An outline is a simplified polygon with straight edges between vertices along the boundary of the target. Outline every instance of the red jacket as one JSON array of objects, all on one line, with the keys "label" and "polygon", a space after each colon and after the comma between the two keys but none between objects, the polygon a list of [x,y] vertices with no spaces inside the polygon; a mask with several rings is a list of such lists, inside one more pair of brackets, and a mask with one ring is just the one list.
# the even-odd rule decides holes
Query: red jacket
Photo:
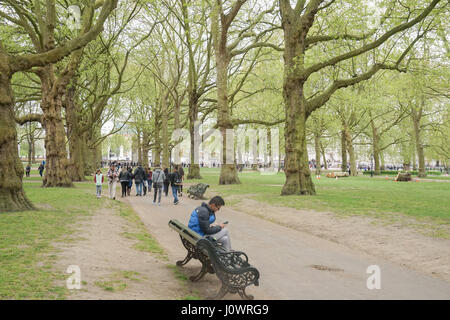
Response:
[{"label": "red jacket", "polygon": [[[96,179],[96,175],[94,175],[94,182],[96,183],[97,182]],[[102,174],[102,184],[104,181],[104,177]]]}]

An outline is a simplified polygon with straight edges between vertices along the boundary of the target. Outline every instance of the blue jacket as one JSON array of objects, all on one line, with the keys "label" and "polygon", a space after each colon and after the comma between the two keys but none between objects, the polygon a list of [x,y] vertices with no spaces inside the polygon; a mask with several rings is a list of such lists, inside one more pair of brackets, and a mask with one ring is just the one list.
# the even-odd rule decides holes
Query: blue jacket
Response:
[{"label": "blue jacket", "polygon": [[215,222],[216,218],[214,211],[209,208],[207,204],[204,201],[201,206],[197,207],[192,213],[189,220],[188,227],[202,236],[218,233],[221,229],[221,226],[211,226],[209,225]]}]

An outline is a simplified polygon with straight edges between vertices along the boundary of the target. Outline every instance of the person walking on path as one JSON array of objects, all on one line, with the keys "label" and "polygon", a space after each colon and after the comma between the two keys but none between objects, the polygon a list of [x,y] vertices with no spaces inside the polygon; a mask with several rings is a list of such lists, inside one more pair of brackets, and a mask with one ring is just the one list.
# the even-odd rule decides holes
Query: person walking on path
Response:
[{"label": "person walking on path", "polygon": [[228,251],[232,250],[231,249],[231,243],[230,236],[228,231],[225,227],[226,224],[222,224],[218,225],[214,223],[216,219],[216,214],[225,203],[222,197],[216,196],[210,200],[208,204],[204,202],[192,212],[188,223],[188,227],[203,237],[206,236],[211,236],[219,243]]},{"label": "person walking on path", "polygon": [[129,181],[129,175],[127,170],[123,167],[119,175],[119,179],[121,186],[122,189],[122,193],[121,197],[126,197],[127,193],[127,189]]},{"label": "person walking on path", "polygon": [[148,187],[148,168],[143,168],[144,173],[143,190],[143,195],[144,197],[147,193]]},{"label": "person walking on path", "polygon": [[136,187],[136,196],[142,196],[142,191],[143,183],[145,179],[145,174],[144,170],[140,164],[138,164],[138,166],[135,170],[134,174],[134,178]]},{"label": "person walking on path", "polygon": [[130,196],[131,192],[132,185],[133,181],[133,176],[131,167],[128,167],[127,170],[128,181],[127,190],[127,195]]},{"label": "person walking on path", "polygon": [[31,168],[29,164],[26,166],[26,177],[30,177],[30,174]]},{"label": "person walking on path", "polygon": [[170,175],[169,170],[170,169],[166,168],[164,170],[165,177],[164,182],[164,192],[166,197],[168,196],[168,192],[170,183],[169,176]]},{"label": "person walking on path", "polygon": [[152,187],[152,176],[153,172],[152,172],[151,168],[147,168],[147,177],[148,191],[150,194]]},{"label": "person walking on path", "polygon": [[178,194],[179,186],[181,182],[181,176],[178,171],[176,167],[174,167],[173,172],[170,174],[169,179],[171,185],[173,197],[174,197],[174,205],[177,205],[179,202],[178,198]]},{"label": "person walking on path", "polygon": [[183,187],[184,176],[185,174],[182,166],[180,164],[178,167],[178,172],[181,178],[181,179],[178,189],[180,197],[182,197]]},{"label": "person walking on path", "polygon": [[110,199],[111,199],[115,200],[116,186],[118,179],[118,174],[116,170],[114,163],[110,168],[107,173],[108,181],[108,187],[109,195]]},{"label": "person walking on path", "polygon": [[43,172],[45,167],[44,166],[44,162],[42,162],[38,168],[39,173],[41,177],[43,176]]},{"label": "person walking on path", "polygon": [[165,179],[165,174],[161,169],[160,167],[156,167],[154,171],[152,176],[153,180],[154,192],[154,197],[153,204],[157,203],[156,202],[157,195],[159,194],[158,199],[158,205],[160,205],[161,199],[161,195],[163,186]]},{"label": "person walking on path", "polygon": [[97,199],[101,198],[102,186],[103,181],[104,183],[104,177],[100,169],[97,169],[96,173],[94,177],[94,181],[96,185],[96,191]]}]

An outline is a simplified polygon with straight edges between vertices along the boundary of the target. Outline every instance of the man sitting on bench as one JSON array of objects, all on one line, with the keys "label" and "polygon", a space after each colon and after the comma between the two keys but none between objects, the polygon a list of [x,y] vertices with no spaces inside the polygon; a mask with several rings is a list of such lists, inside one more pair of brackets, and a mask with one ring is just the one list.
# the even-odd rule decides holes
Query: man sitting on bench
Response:
[{"label": "man sitting on bench", "polygon": [[216,219],[216,215],[215,214],[225,203],[222,197],[218,196],[214,196],[207,205],[204,201],[202,205],[193,210],[189,220],[188,227],[202,236],[208,235],[211,236],[224,247],[227,251],[231,250],[231,243],[229,234],[228,229],[225,228],[225,224],[218,225],[214,223]]}]

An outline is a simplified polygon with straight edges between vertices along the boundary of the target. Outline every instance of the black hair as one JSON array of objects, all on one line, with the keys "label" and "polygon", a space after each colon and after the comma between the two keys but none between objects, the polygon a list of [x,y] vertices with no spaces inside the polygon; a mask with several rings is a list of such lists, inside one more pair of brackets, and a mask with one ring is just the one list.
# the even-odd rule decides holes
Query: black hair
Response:
[{"label": "black hair", "polygon": [[220,196],[214,196],[211,200],[210,198],[209,204],[215,204],[217,206],[224,206],[225,204],[224,199]]}]

